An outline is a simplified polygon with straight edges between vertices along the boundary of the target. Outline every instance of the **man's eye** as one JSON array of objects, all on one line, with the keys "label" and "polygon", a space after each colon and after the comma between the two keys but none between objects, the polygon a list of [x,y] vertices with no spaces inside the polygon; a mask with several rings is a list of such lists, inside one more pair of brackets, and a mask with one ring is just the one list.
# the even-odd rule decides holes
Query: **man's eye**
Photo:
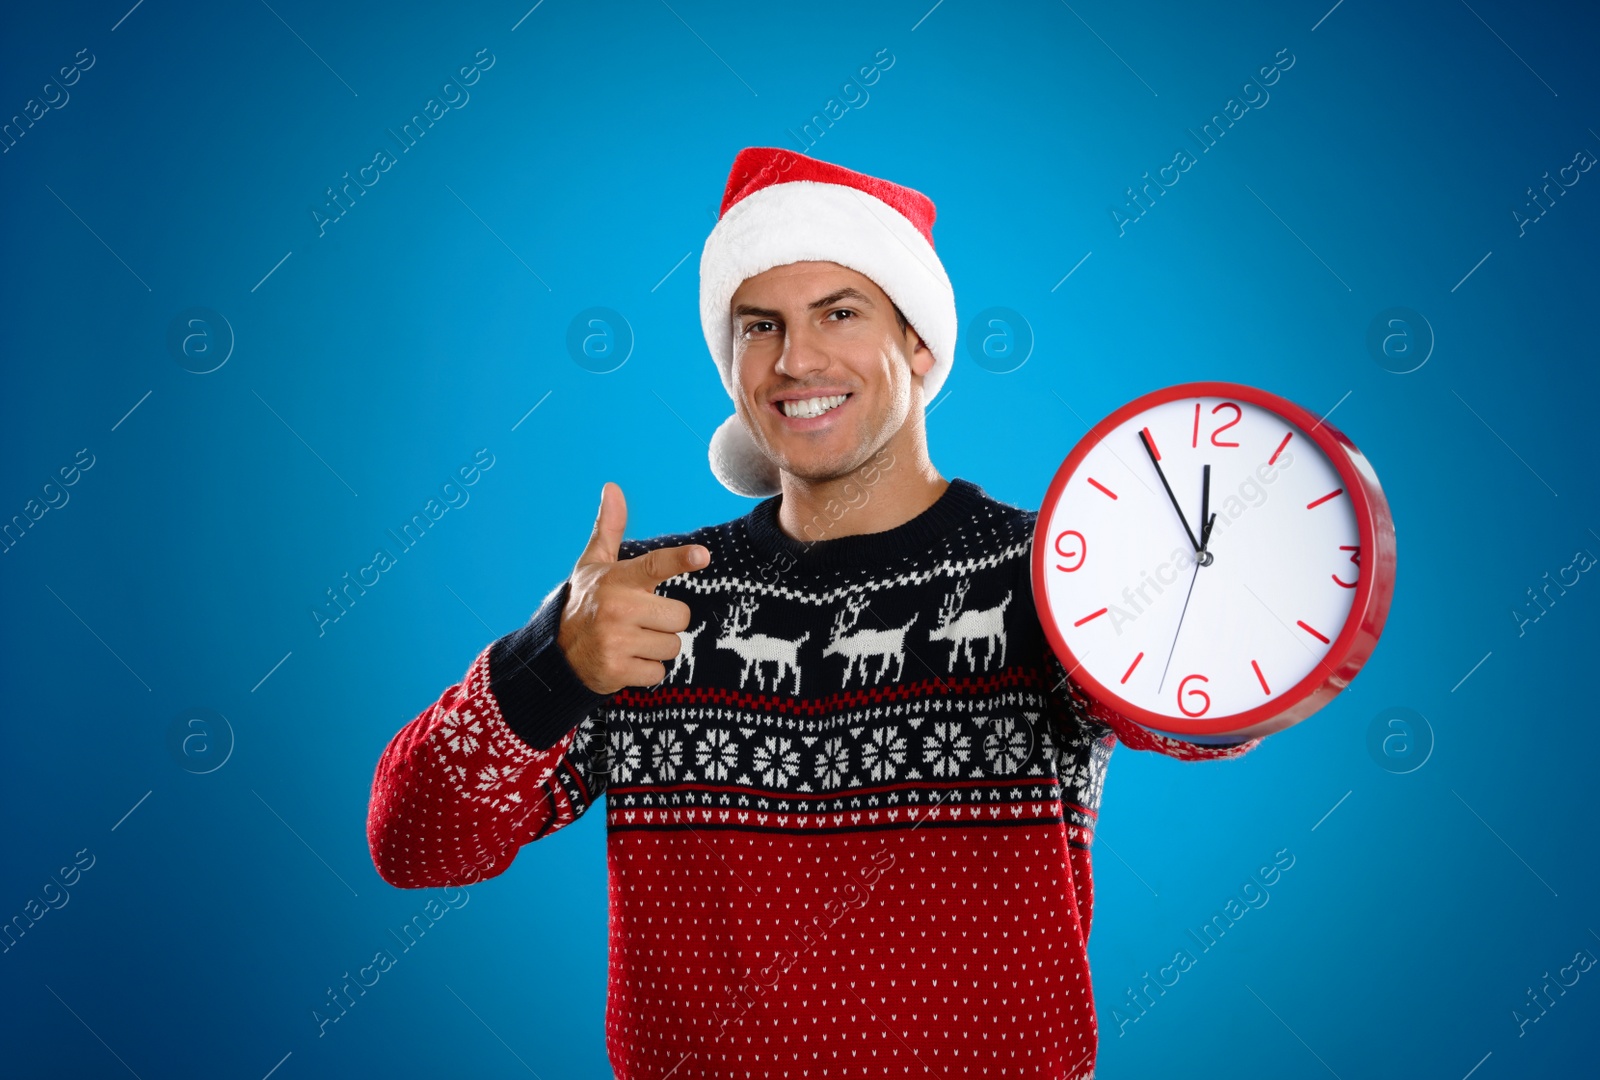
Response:
[{"label": "man's eye", "polygon": [[756,332],[761,330],[761,328],[773,327],[775,324],[768,320],[762,320],[747,325],[745,329],[746,333]]},{"label": "man's eye", "polygon": [[856,313],[850,309],[836,309],[828,314],[830,316],[842,314],[854,317]]}]

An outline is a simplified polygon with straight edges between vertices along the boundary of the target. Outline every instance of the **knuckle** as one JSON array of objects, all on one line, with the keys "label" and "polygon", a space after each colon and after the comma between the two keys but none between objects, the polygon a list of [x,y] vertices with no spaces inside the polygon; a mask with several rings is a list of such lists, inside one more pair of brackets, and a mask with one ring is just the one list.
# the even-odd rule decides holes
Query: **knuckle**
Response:
[{"label": "knuckle", "polygon": [[601,619],[609,626],[626,625],[636,610],[636,604],[633,594],[630,590],[619,588],[612,588],[605,593],[600,602]]},{"label": "knuckle", "polygon": [[673,600],[671,614],[675,632],[687,630],[692,618],[692,613],[688,604],[682,601]]}]

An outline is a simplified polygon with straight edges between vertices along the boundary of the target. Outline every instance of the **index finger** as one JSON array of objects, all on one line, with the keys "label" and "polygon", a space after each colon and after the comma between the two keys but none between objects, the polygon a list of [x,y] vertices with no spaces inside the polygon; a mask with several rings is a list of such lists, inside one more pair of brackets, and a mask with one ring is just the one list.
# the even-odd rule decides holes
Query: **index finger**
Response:
[{"label": "index finger", "polygon": [[623,562],[638,581],[652,587],[673,577],[702,568],[709,564],[709,551],[702,545],[693,544],[657,549]]}]

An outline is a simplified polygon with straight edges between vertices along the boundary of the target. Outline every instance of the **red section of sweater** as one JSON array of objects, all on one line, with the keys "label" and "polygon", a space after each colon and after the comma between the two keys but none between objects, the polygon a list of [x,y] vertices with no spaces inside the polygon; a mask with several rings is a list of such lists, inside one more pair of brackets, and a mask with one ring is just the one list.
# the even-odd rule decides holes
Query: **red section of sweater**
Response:
[{"label": "red section of sweater", "polygon": [[[1097,1030],[1086,948],[1093,908],[1092,811],[1054,798],[1002,805],[948,797],[935,803],[889,802],[894,785],[862,790],[881,806],[822,817],[743,804],[730,786],[730,806],[611,809],[607,817],[611,926],[607,1044],[618,1080],[653,1078],[952,1075],[1072,1078],[1092,1076]],[[568,756],[580,728],[546,751],[533,750],[507,726],[489,689],[487,648],[462,680],[394,737],[377,767],[369,826],[371,852],[384,880],[406,889],[468,884],[504,872],[521,846],[574,821],[594,797]],[[1250,747],[1223,750],[1164,740],[1121,723],[1128,741],[1192,760],[1235,756]],[[984,788],[977,783],[950,787],[951,794]]]}]

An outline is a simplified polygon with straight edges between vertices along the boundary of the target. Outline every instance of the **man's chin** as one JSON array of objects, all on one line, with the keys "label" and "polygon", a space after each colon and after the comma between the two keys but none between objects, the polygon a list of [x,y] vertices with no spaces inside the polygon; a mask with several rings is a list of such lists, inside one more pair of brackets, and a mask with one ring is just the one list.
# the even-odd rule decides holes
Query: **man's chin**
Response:
[{"label": "man's chin", "polygon": [[825,483],[848,478],[859,470],[871,458],[871,454],[859,455],[843,455],[827,457],[787,457],[780,455],[774,457],[780,471],[798,480],[813,484]]},{"label": "man's chin", "polygon": [[872,435],[858,430],[854,426],[825,433],[819,432],[809,435],[784,431],[762,433],[763,451],[781,471],[799,480],[814,484],[847,478],[867,464],[876,452]]}]

